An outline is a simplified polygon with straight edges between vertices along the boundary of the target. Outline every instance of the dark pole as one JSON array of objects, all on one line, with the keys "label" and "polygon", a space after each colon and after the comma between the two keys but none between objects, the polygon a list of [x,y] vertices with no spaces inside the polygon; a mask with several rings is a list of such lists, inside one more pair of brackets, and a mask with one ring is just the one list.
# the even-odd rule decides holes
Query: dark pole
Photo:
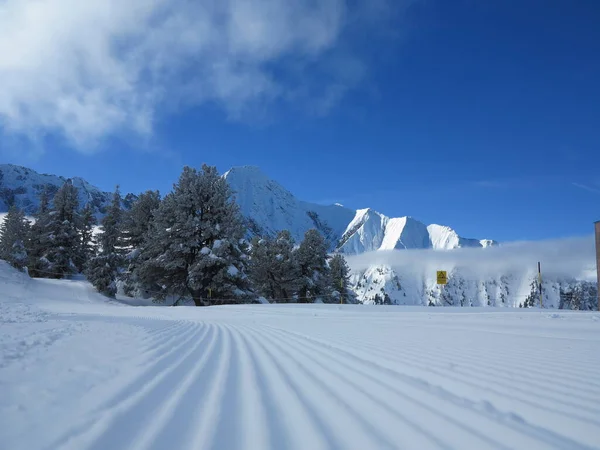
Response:
[{"label": "dark pole", "polygon": [[597,276],[598,298],[598,311],[600,311],[600,221],[595,221],[595,238],[596,254]]},{"label": "dark pole", "polygon": [[541,267],[541,264],[542,263],[538,262],[538,284],[539,288],[540,304],[540,308],[543,308],[543,304],[542,287]]}]

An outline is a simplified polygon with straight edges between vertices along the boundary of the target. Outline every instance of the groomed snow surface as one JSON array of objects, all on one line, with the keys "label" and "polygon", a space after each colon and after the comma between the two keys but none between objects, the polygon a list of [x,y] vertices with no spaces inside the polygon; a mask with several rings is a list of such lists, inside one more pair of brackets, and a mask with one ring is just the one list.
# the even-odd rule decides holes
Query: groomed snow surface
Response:
[{"label": "groomed snow surface", "polygon": [[490,449],[600,448],[600,314],[583,312],[334,305],[256,305],[201,308],[127,305],[100,297],[83,281],[31,280],[0,263],[0,449],[64,449],[346,449],[429,448]]}]

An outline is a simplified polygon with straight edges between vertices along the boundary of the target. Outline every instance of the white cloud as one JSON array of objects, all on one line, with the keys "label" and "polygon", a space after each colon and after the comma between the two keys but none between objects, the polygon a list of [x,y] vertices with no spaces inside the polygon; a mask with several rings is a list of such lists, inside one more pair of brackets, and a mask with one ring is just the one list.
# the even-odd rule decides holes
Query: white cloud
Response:
[{"label": "white cloud", "polygon": [[373,265],[385,265],[394,268],[398,273],[433,274],[438,270],[452,271],[456,268],[461,270],[461,274],[468,279],[470,275],[474,281],[514,272],[529,273],[537,271],[537,261],[541,262],[543,276],[555,277],[559,276],[594,281],[596,277],[595,264],[595,247],[593,234],[590,236],[541,241],[507,243],[500,246],[483,249],[477,248],[465,248],[446,251],[424,250],[379,251],[346,257],[350,266],[354,271],[364,270]]},{"label": "white cloud", "polygon": [[600,194],[600,189],[590,186],[575,182],[572,182],[572,185],[579,188],[596,194]]},{"label": "white cloud", "polygon": [[[342,0],[0,0],[0,125],[5,132],[33,137],[47,131],[60,133],[75,147],[83,151],[92,151],[95,143],[104,137],[123,131],[144,135],[150,135],[160,110],[214,101],[234,117],[240,117],[254,106],[278,98],[295,99],[298,93],[313,94],[314,89],[305,85],[314,77],[304,70],[330,58],[339,58],[345,70],[342,77],[332,72],[322,91],[324,95],[316,109],[325,110],[347,90],[360,81],[365,69],[351,51],[336,54],[335,50],[346,39],[349,24],[357,25],[357,10],[373,28],[373,19],[389,1],[353,0],[353,10]],[[288,78],[279,76],[274,66],[283,63],[294,74]],[[410,0],[394,3],[409,4]]]}]

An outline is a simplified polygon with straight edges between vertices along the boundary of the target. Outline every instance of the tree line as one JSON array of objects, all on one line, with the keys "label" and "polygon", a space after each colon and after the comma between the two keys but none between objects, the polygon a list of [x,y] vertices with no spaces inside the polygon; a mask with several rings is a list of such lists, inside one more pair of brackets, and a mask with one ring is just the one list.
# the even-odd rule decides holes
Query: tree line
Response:
[{"label": "tree line", "polygon": [[342,254],[329,255],[326,239],[315,229],[308,230],[300,244],[295,242],[289,231],[285,230],[274,236],[255,237],[248,242],[248,226],[239,209],[230,186],[213,166],[203,165],[200,171],[186,166],[171,191],[162,199],[158,191],[147,191],[141,194],[128,210],[124,210],[118,186],[113,195],[112,202],[100,223],[99,232],[94,234],[95,219],[91,205],[79,208],[77,190],[69,180],[57,191],[51,205],[47,193],[42,193],[38,210],[31,223],[17,207],[11,207],[0,228],[0,258],[33,277],[65,278],[82,272],[100,293],[114,298],[119,290],[128,296],[150,298],[160,301],[171,299],[175,304],[190,299],[198,306],[220,303],[244,303],[257,301],[261,297],[273,302],[354,302],[355,298],[349,287],[349,268]]}]

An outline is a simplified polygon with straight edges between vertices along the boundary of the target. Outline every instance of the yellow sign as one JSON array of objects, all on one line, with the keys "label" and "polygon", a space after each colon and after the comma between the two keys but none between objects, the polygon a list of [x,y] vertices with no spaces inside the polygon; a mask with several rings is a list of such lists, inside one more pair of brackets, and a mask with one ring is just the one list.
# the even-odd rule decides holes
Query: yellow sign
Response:
[{"label": "yellow sign", "polygon": [[437,271],[437,284],[447,284],[447,272],[445,271]]}]

